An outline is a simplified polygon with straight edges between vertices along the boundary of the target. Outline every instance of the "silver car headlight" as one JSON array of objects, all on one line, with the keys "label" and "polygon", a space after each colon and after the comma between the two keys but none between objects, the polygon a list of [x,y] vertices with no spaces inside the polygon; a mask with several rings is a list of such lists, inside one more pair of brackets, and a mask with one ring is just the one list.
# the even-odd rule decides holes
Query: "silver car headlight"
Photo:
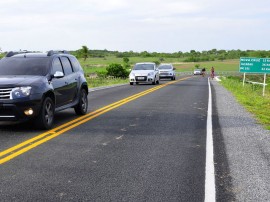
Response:
[{"label": "silver car headlight", "polygon": [[130,73],[129,77],[135,77],[135,74],[134,73]]},{"label": "silver car headlight", "polygon": [[28,86],[24,87],[17,87],[12,89],[11,94],[11,99],[14,99],[28,97],[30,95],[32,87]]},{"label": "silver car headlight", "polygon": [[154,72],[150,72],[149,74],[148,72],[148,76],[154,76]]}]

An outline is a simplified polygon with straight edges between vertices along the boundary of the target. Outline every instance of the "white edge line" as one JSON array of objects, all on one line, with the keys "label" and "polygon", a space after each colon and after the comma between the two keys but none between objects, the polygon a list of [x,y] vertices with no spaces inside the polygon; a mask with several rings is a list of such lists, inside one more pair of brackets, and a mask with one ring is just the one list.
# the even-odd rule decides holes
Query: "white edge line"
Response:
[{"label": "white edge line", "polygon": [[207,128],[206,147],[206,160],[205,179],[205,202],[214,202],[216,201],[215,178],[214,159],[213,141],[212,122],[212,98],[211,87],[209,78],[208,77],[209,94],[208,105],[207,124]]}]

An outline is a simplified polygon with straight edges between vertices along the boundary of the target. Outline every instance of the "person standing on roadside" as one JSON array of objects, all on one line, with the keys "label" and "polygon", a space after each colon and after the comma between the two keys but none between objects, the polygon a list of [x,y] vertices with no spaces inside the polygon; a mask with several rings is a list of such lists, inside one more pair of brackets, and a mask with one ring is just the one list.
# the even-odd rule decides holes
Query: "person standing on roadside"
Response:
[{"label": "person standing on roadside", "polygon": [[212,65],[211,72],[211,77],[213,80],[214,76],[214,67]]}]

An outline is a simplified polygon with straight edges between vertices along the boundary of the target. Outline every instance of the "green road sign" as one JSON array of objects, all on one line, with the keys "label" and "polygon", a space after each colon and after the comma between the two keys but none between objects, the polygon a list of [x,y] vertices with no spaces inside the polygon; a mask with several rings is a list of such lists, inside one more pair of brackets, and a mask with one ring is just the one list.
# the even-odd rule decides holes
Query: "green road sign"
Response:
[{"label": "green road sign", "polygon": [[239,68],[240,72],[247,73],[258,73],[263,74],[268,73],[269,75],[270,71],[270,58],[254,58],[246,57],[244,58],[240,58],[240,64]]}]

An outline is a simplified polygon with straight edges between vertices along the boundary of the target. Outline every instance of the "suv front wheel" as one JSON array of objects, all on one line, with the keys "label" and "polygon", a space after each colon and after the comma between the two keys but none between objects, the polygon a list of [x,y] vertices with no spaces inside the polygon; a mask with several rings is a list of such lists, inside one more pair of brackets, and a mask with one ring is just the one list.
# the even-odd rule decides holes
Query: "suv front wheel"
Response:
[{"label": "suv front wheel", "polygon": [[51,98],[50,97],[46,97],[43,102],[40,112],[36,120],[36,124],[39,128],[44,129],[49,129],[51,128],[53,124],[54,118],[55,107],[53,102]]},{"label": "suv front wheel", "polygon": [[85,89],[81,89],[79,97],[79,102],[74,108],[75,111],[77,115],[85,115],[87,113],[88,105],[87,93]]}]

